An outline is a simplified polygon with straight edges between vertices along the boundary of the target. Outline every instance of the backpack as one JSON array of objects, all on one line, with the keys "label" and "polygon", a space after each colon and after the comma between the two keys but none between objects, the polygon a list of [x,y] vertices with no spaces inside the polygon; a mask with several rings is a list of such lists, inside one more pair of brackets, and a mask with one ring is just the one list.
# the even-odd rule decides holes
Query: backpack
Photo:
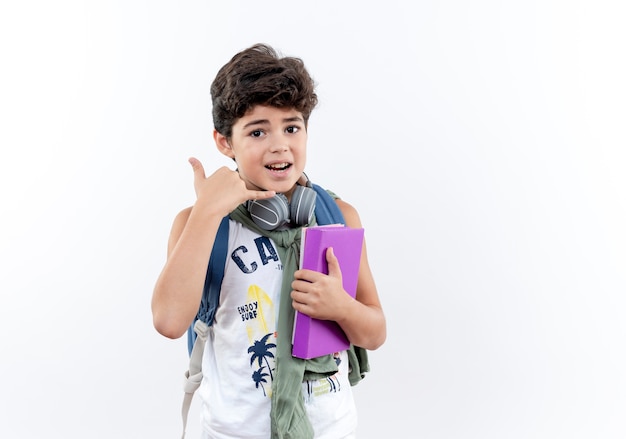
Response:
[{"label": "backpack", "polygon": [[[184,389],[185,393],[182,412],[183,422],[183,439],[185,434],[188,413],[194,393],[200,385],[202,378],[202,358],[209,327],[213,324],[213,320],[218,306],[221,287],[227,255],[229,230],[229,218],[227,214],[222,220],[218,229],[210,257],[200,305],[197,315],[187,331],[187,341],[190,360],[189,368],[185,375]],[[339,223],[345,224],[345,219],[335,200],[326,190],[315,184],[311,184],[317,195],[315,207],[315,214],[318,225],[323,225]]]}]

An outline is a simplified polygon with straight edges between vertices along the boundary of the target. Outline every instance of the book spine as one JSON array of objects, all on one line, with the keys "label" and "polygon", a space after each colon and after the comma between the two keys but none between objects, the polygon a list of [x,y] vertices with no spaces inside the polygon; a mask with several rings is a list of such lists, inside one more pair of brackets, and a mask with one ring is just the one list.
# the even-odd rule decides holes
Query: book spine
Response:
[{"label": "book spine", "polygon": [[[311,331],[314,324],[313,318],[305,314],[296,311],[296,315],[294,325],[294,332],[292,341],[293,347],[292,354],[297,357],[302,358],[309,358],[310,344],[312,341]],[[303,232],[303,237],[301,245],[302,250],[300,262],[301,269],[309,269],[327,274],[328,270],[327,266],[325,267],[320,263],[320,259],[316,258],[312,249],[320,248],[323,235],[319,230],[313,229],[305,229]],[[326,267],[326,271],[321,271]]]}]

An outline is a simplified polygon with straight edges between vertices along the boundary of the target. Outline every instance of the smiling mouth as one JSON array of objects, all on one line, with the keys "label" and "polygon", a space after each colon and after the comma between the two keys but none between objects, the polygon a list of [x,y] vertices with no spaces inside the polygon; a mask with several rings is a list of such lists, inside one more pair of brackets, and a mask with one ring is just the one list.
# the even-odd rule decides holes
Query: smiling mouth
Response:
[{"label": "smiling mouth", "polygon": [[289,163],[276,163],[278,164],[267,165],[265,166],[267,170],[278,171],[284,171],[293,166]]}]

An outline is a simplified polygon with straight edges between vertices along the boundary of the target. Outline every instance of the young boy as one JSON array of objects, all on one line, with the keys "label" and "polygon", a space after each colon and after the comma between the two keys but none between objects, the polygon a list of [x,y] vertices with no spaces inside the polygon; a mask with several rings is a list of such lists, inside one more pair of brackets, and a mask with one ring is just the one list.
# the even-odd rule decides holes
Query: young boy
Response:
[{"label": "young boy", "polygon": [[[313,81],[299,58],[281,57],[268,45],[255,45],[237,54],[220,69],[211,87],[215,143],[220,152],[236,161],[236,171],[222,167],[207,178],[201,162],[191,157],[197,199],[194,205],[181,211],[175,218],[169,239],[167,260],[155,286],[152,302],[154,325],[158,332],[171,339],[183,336],[198,312],[209,259],[219,225],[223,217],[230,214],[228,249],[219,305],[206,342],[202,365],[203,376],[200,390],[203,438],[352,438],[355,434],[357,418],[351,388],[368,369],[366,350],[376,350],[386,339],[386,323],[364,246],[361,257],[356,301],[343,291],[340,268],[331,248],[327,252],[329,275],[296,269],[301,227],[316,218],[291,218],[284,223],[267,225],[252,218],[255,206],[286,200],[291,203],[311,201],[303,192],[309,183],[305,173],[308,119],[317,102]],[[291,357],[291,331],[295,309],[315,318],[337,321],[352,344],[350,350],[313,361]],[[344,200],[336,199],[348,227],[362,227],[357,211]]]}]

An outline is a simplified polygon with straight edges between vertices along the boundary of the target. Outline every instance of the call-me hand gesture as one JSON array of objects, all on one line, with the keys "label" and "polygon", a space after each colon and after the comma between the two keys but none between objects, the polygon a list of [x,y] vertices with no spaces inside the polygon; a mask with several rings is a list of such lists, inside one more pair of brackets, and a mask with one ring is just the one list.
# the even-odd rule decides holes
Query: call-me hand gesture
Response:
[{"label": "call-me hand gesture", "polygon": [[239,173],[230,169],[225,166],[221,167],[208,177],[206,177],[202,163],[197,159],[193,157],[188,160],[193,169],[194,175],[194,186],[197,198],[197,204],[210,206],[224,215],[228,214],[240,204],[248,200],[272,198],[276,193],[273,191],[267,191],[251,190],[247,189],[245,182],[241,179]]}]

